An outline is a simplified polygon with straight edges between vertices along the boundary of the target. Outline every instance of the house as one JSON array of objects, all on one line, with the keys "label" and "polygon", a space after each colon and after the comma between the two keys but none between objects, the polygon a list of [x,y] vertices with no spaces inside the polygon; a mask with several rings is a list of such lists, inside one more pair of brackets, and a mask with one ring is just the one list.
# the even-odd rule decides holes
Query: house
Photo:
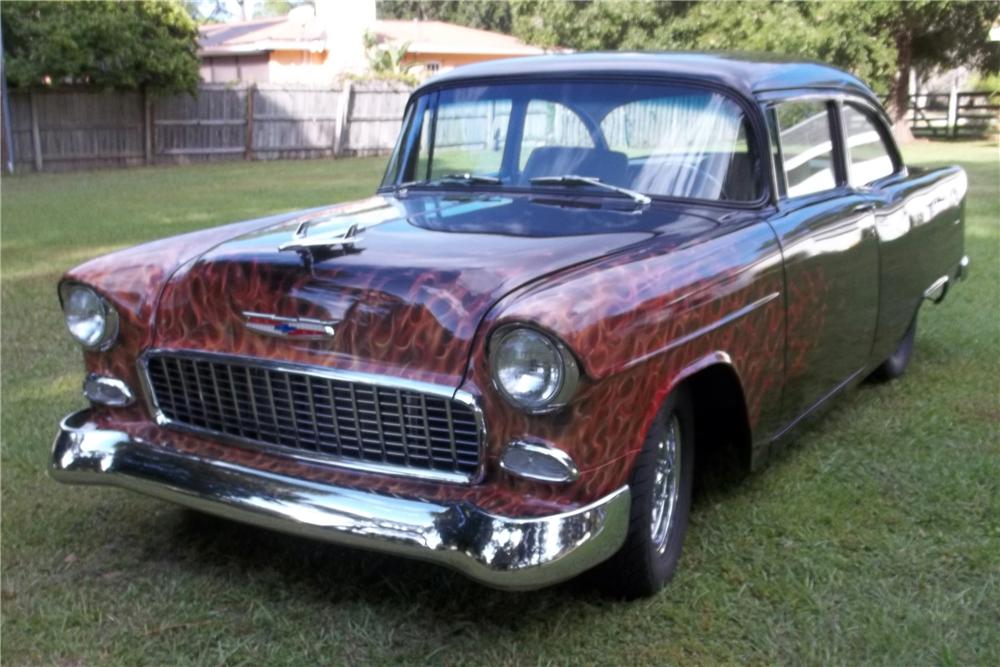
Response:
[{"label": "house", "polygon": [[544,49],[528,45],[513,36],[437,21],[380,20],[375,22],[373,32],[380,44],[395,48],[408,45],[404,62],[413,64],[415,74],[426,76],[466,64],[503,58],[544,54]]},{"label": "house", "polygon": [[249,82],[260,83],[329,83],[348,73],[362,74],[367,68],[364,40],[365,33],[371,33],[380,47],[396,49],[406,46],[405,62],[413,66],[412,72],[423,77],[461,65],[500,58],[542,54],[545,50],[528,45],[513,36],[436,21],[376,20],[374,0],[357,0],[349,3],[320,2],[295,8],[288,15],[231,23],[207,25],[199,27],[199,52],[202,80],[209,83]]}]

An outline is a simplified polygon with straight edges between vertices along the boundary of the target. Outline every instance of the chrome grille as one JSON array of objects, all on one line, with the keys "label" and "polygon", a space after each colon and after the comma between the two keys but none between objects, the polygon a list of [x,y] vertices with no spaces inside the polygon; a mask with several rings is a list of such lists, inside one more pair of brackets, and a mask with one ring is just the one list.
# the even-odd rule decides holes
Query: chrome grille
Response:
[{"label": "chrome grille", "polygon": [[251,360],[201,355],[156,353],[145,357],[146,376],[155,408],[171,423],[263,445],[280,447],[295,454],[370,469],[388,469],[405,474],[471,478],[479,471],[481,427],[472,405],[444,396],[403,387],[383,386],[311,370],[300,370]]}]

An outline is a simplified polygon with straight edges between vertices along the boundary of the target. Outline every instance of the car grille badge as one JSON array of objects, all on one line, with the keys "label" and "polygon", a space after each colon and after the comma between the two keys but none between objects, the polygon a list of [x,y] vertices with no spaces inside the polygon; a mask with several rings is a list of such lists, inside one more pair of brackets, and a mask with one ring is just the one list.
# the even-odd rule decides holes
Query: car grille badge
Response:
[{"label": "car grille badge", "polygon": [[332,338],[335,334],[335,321],[306,318],[293,318],[247,311],[243,311],[244,325],[250,330],[261,334],[278,337],[301,340],[319,340]]}]

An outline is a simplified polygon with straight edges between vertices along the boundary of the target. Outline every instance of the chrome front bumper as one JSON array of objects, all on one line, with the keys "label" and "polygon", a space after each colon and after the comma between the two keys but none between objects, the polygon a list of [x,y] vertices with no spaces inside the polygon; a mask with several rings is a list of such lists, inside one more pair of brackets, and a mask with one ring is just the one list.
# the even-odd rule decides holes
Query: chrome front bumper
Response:
[{"label": "chrome front bumper", "polygon": [[545,517],[511,518],[494,515],[467,503],[443,504],[315,483],[213,459],[208,459],[131,438],[124,432],[96,428],[89,420],[89,409],[65,417],[53,444],[50,474],[55,480],[70,484],[90,484],[122,487],[220,516],[315,539],[431,561],[451,567],[484,584],[502,589],[530,589],[550,585],[573,577],[610,557],[624,543],[631,501],[627,485],[587,507]]}]

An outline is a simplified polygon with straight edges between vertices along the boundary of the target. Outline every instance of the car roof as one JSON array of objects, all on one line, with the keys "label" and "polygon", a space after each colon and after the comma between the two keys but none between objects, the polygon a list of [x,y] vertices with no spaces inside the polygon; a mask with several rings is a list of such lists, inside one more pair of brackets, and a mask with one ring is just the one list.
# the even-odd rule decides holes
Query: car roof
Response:
[{"label": "car roof", "polygon": [[766,91],[806,88],[830,88],[847,90],[877,101],[871,90],[858,78],[840,69],[824,64],[764,54],[678,52],[614,52],[610,53],[590,53],[560,54],[496,60],[459,67],[430,79],[419,89],[468,80],[503,77],[547,77],[592,75],[626,76],[660,76],[712,83],[734,90],[749,98]]}]

